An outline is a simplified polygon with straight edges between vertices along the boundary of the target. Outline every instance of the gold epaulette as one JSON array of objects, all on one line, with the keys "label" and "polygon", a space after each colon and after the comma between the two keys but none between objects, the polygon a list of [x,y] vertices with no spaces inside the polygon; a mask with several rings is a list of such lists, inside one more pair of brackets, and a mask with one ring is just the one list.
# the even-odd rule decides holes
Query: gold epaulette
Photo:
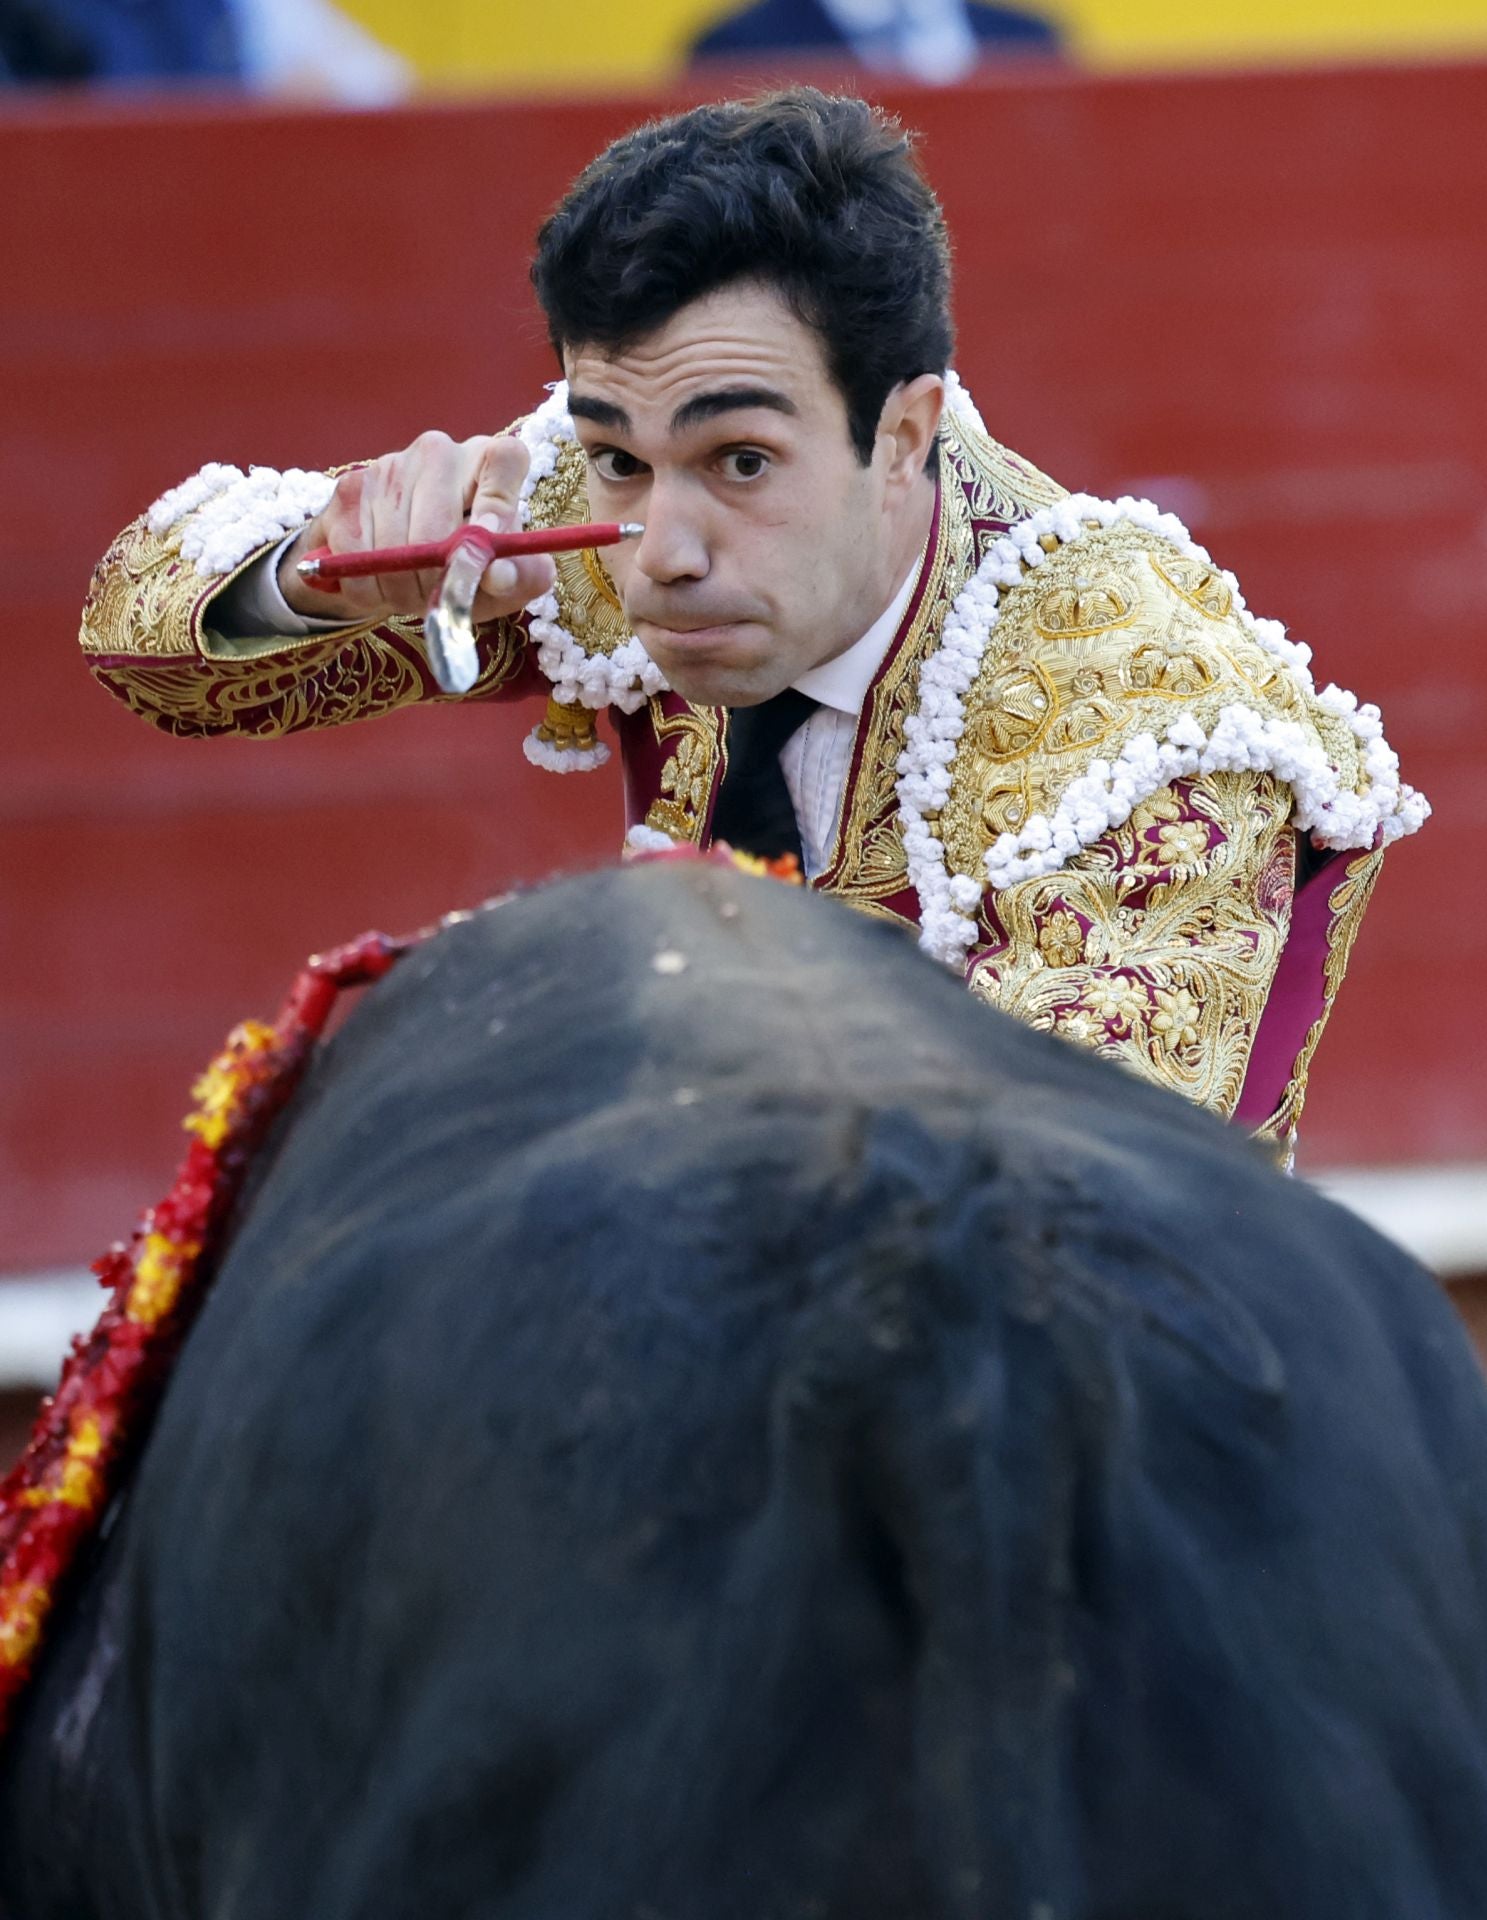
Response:
[{"label": "gold epaulette", "polygon": [[1073,782],[1099,761],[1111,766],[1138,735],[1163,740],[1178,717],[1186,715],[1209,737],[1226,708],[1242,708],[1296,727],[1298,748],[1334,767],[1348,790],[1366,786],[1361,743],[1346,721],[1321,705],[1302,678],[1258,640],[1241,616],[1232,586],[1220,572],[1147,527],[1122,519],[1088,527],[1076,541],[1046,540],[1043,561],[1001,595],[999,617],[965,704],[965,725],[940,826],[952,870],[979,874],[986,853],[1003,834],[1022,832],[1034,816],[1053,817]]}]

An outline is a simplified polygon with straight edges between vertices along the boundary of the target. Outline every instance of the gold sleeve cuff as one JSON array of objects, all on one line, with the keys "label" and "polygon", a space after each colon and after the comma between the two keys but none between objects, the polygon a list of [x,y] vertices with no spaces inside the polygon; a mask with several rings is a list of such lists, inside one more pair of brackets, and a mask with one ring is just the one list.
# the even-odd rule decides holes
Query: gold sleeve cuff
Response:
[{"label": "gold sleeve cuff", "polygon": [[[282,536],[254,551],[228,574],[204,577],[181,555],[175,531],[164,537],[151,532],[143,516],[124,529],[96,566],[82,610],[80,644],[88,656],[142,660],[197,659],[204,653],[202,617],[209,602],[271,550]],[[279,641],[278,650],[286,653],[325,637],[313,635]]]},{"label": "gold sleeve cuff", "polygon": [[[169,733],[190,736],[229,732],[260,738],[369,718],[415,702],[442,698],[427,667],[416,621],[395,619],[383,624],[252,641],[225,651],[210,642],[203,622],[209,602],[277,545],[282,535],[258,548],[229,573],[204,578],[180,555],[175,538],[154,535],[141,518],[125,529],[97,567],[83,609],[80,643],[97,678],[135,712]],[[481,674],[466,698],[489,696],[514,677],[520,665],[526,637],[517,623],[502,621],[481,632]]]}]

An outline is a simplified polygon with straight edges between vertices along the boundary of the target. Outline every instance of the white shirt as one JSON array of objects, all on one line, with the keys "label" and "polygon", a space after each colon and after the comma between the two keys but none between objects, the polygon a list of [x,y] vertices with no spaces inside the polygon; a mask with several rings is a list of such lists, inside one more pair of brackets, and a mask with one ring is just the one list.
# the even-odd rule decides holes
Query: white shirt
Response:
[{"label": "white shirt", "polygon": [[861,711],[869,689],[893,641],[913,593],[923,557],[917,559],[889,606],[859,640],[839,655],[799,676],[792,685],[822,703],[782,749],[780,760],[801,835],[803,862],[807,876],[813,879],[829,865],[837,837],[840,810]]},{"label": "white shirt", "polygon": [[[835,845],[840,810],[861,710],[873,680],[898,630],[920,572],[922,554],[907,574],[892,602],[862,637],[842,653],[799,676],[793,685],[821,703],[781,751],[781,764],[796,816],[807,877],[813,879],[828,867]],[[345,622],[301,617],[290,608],[278,587],[278,560],[297,535],[291,535],[217,597],[213,625],[229,637],[272,635],[288,637],[335,630]]]},{"label": "white shirt", "polygon": [[289,606],[278,584],[279,561],[298,536],[297,528],[214,598],[209,607],[211,629],[229,640],[265,637],[300,637],[319,632],[332,632],[347,625],[345,619],[327,619],[302,616]]}]

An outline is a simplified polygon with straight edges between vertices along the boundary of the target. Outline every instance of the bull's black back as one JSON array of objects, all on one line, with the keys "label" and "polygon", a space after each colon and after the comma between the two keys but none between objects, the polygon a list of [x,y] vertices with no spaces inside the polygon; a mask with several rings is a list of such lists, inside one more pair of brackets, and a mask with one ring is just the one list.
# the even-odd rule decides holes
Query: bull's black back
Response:
[{"label": "bull's black back", "polygon": [[33,1697],[0,1787],[0,1893],[25,1920],[462,1920],[1096,1920],[1477,1916],[1487,1910],[1487,1409],[1472,1358],[1427,1275],[1353,1219],[1280,1176],[1206,1115],[980,1007],[898,936],[822,901],[702,863],[609,873],[520,900],[443,934],[373,991],[317,1065],[276,1139],[113,1534]]}]

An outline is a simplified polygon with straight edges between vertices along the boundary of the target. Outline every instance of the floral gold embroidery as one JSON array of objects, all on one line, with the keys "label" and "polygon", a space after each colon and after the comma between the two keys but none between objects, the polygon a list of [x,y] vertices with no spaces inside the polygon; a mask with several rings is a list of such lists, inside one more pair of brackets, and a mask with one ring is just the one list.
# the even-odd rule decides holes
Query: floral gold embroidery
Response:
[{"label": "floral gold embroidery", "polygon": [[1149,1003],[1146,994],[1130,981],[1117,975],[1092,980],[1086,998],[1087,1009],[1101,1024],[1119,1035],[1129,1032],[1134,1023],[1145,1015]]},{"label": "floral gold embroidery", "polygon": [[1227,620],[1233,609],[1233,591],[1214,569],[1187,555],[1171,554],[1153,560],[1154,567],[1163,580],[1180,596],[1204,616],[1217,621]]},{"label": "floral gold embroidery", "polygon": [[678,714],[666,715],[659,700],[651,701],[652,720],[659,740],[675,739],[676,745],[662,768],[660,779],[661,796],[648,809],[645,825],[667,834],[672,840],[700,843],[715,775],[721,756],[725,716],[722,710],[691,707]]},{"label": "floral gold embroidery", "polygon": [[1207,855],[1209,847],[1209,833],[1205,825],[1195,820],[1173,824],[1163,824],[1158,831],[1158,847],[1161,858],[1168,864],[1176,866],[1201,864]]},{"label": "floral gold embroidery", "polygon": [[1197,1046],[1199,1038],[1199,1008],[1190,991],[1184,988],[1170,990],[1156,989],[1154,995],[1156,1010],[1150,1018],[1151,1029],[1164,1050],[1170,1053]]},{"label": "floral gold embroidery", "polygon": [[940,434],[942,459],[961,477],[963,496],[971,517],[977,521],[1013,522],[1064,497],[1066,489],[972,423],[954,406],[942,415]]},{"label": "floral gold embroidery", "polygon": [[1095,582],[1080,576],[1070,585],[1057,587],[1039,597],[1033,617],[1037,631],[1046,638],[1067,640],[1088,638],[1130,625],[1137,611],[1136,595],[1124,583],[1115,578]]},{"label": "floral gold embroidery", "polygon": [[1038,932],[1038,948],[1045,962],[1050,966],[1065,967],[1076,965],[1084,956],[1084,932],[1076,915],[1064,909],[1056,910]]},{"label": "floral gold embroidery", "polygon": [[[188,737],[229,731],[248,737],[267,738],[374,717],[418,701],[448,698],[431,691],[411,622],[395,621],[384,627],[317,639],[287,656],[247,660],[111,661],[95,666],[97,676],[133,710],[166,732]],[[481,632],[482,668],[468,699],[500,688],[519,666],[522,635],[512,623],[500,623]]]},{"label": "floral gold embroidery", "polygon": [[219,590],[221,582],[205,582],[179,554],[178,545],[150,532],[142,517],[125,528],[98,564],[82,609],[80,643],[87,654],[155,659],[186,658],[195,661],[199,652],[194,616],[197,604],[205,594]]},{"label": "floral gold embroidery", "polygon": [[[1290,924],[1290,866],[1278,886],[1277,864],[1293,860],[1289,788],[1269,774],[1214,774],[1153,795],[1145,825],[1137,815],[1073,858],[1065,870],[1017,884],[983,903],[986,942],[968,971],[973,992],[1031,1024],[1095,1047],[1141,1074],[1227,1116],[1237,1106],[1255,1033]],[[1162,859],[1149,834],[1175,836],[1179,852],[1205,848],[1202,861]]]},{"label": "floral gold embroidery", "polygon": [[1180,638],[1169,638],[1140,647],[1132,655],[1126,675],[1127,684],[1131,691],[1172,699],[1191,699],[1209,691],[1216,683],[1217,676],[1213,665],[1197,651],[1185,645]]}]

